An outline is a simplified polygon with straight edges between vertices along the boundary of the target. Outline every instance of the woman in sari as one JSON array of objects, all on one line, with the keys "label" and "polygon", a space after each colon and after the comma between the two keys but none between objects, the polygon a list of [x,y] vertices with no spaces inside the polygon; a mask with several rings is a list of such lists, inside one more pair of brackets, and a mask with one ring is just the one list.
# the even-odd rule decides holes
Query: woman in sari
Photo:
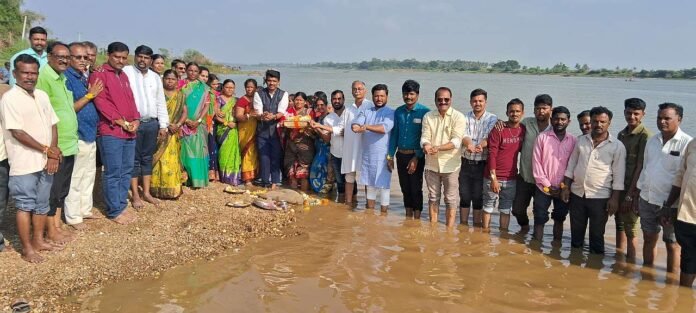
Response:
[{"label": "woman in sari", "polygon": [[[301,128],[288,128],[286,138],[286,146],[284,158],[284,167],[287,173],[291,188],[297,188],[297,183],[300,182],[300,188],[303,192],[307,192],[309,188],[308,180],[309,174],[309,167],[312,162],[314,155],[314,133],[310,127],[305,127]],[[302,92],[297,92],[294,97],[293,106],[287,109],[286,120],[304,116],[311,117],[313,113],[307,106],[307,95]]]},{"label": "woman in sari", "polygon": [[249,78],[245,81],[244,85],[245,91],[245,95],[238,100],[234,109],[234,117],[237,122],[241,162],[241,179],[247,186],[251,185],[253,181],[258,175],[259,162],[258,157],[258,151],[256,145],[256,132],[257,122],[256,113],[253,107],[253,98],[257,88],[257,80]]},{"label": "woman in sari", "polygon": [[217,125],[216,128],[216,138],[219,149],[218,153],[219,157],[220,181],[224,183],[236,186],[240,184],[240,168],[241,164],[237,125],[234,115],[234,108],[237,101],[235,95],[235,85],[234,81],[230,79],[226,79],[222,85],[222,92],[220,97],[224,102],[220,109],[221,116],[216,116]]},{"label": "woman in sari", "polygon": [[192,62],[187,65],[187,83],[181,88],[187,110],[187,117],[181,129],[181,161],[188,175],[188,179],[187,184],[194,188],[207,187],[209,182],[208,177],[209,154],[208,153],[208,129],[206,123],[206,117],[208,116],[209,108],[214,104],[215,96],[207,85],[198,79],[199,71],[199,66]]},{"label": "woman in sari", "polygon": [[333,171],[329,168],[330,148],[331,132],[324,129],[319,126],[323,125],[324,119],[328,115],[327,104],[328,102],[325,94],[316,96],[315,105],[316,109],[315,114],[316,117],[310,124],[313,130],[318,134],[321,139],[315,141],[315,154],[310,169],[309,182],[313,192],[326,194],[330,192],[333,186],[334,179]]},{"label": "woman in sari", "polygon": [[181,146],[179,138],[179,129],[184,122],[187,115],[187,108],[184,103],[183,94],[177,88],[178,79],[176,73],[170,69],[163,72],[163,86],[166,100],[170,123],[168,127],[167,137],[159,140],[156,151],[153,157],[153,169],[151,185],[151,194],[155,197],[162,199],[176,199],[181,195],[182,173],[181,160],[180,156]]},{"label": "woman in sari", "polygon": [[215,96],[214,101],[211,101],[211,106],[206,117],[205,122],[207,126],[208,134],[207,138],[208,142],[209,165],[208,166],[209,170],[208,175],[209,181],[220,181],[219,173],[218,154],[218,144],[215,137],[215,129],[217,120],[223,118],[223,117],[219,109],[225,103],[220,97],[220,93],[216,90],[219,85],[219,81],[216,75],[208,72],[207,68],[201,67],[201,73],[206,73],[205,81],[201,78],[198,78],[204,81],[210,87],[211,91]]}]

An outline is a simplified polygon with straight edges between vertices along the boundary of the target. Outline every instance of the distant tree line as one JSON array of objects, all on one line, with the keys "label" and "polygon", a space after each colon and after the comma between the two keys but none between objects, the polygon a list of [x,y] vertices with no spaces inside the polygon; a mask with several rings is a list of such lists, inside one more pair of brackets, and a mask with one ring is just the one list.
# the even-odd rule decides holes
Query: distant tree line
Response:
[{"label": "distant tree line", "polygon": [[300,65],[306,67],[317,67],[350,70],[408,70],[454,72],[509,73],[543,75],[548,74],[570,76],[624,77],[629,78],[663,78],[686,79],[696,79],[696,68],[677,70],[638,70],[634,68],[623,68],[617,67],[613,69],[602,68],[598,69],[592,69],[586,64],[576,64],[572,67],[562,63],[556,64],[552,67],[534,67],[522,66],[517,60],[509,60],[491,63],[476,61],[457,60],[451,61],[438,60],[428,61],[419,61],[413,58],[401,60],[392,59],[384,60],[373,58],[369,61],[339,63],[341,62],[323,62],[311,64]]}]

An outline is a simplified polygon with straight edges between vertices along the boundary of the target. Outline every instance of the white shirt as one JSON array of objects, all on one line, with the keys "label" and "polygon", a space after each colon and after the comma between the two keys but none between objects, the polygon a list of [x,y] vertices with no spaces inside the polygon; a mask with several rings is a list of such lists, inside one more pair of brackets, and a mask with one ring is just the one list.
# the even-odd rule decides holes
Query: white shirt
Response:
[{"label": "white shirt", "polygon": [[[260,116],[263,112],[263,104],[260,96],[259,96],[258,92],[255,92],[253,100],[253,108],[255,112]],[[283,96],[280,101],[278,105],[277,113],[281,113],[285,114],[286,110],[287,111],[289,100],[288,96],[288,92],[284,92]],[[276,88],[276,92],[278,91]],[[271,97],[273,96],[272,94]]]},{"label": "white shirt", "polygon": [[[348,127],[344,130],[343,153],[341,172],[343,174],[356,172],[360,167],[360,161],[362,158],[362,151],[361,146],[362,134],[353,132],[352,128]],[[359,107],[354,103],[344,109],[343,118],[347,125],[357,117],[359,113],[363,112],[375,106],[372,101],[364,99],[362,103]]]},{"label": "white shirt", "polygon": [[584,196],[589,199],[603,199],[610,198],[612,191],[617,190],[624,190],[625,167],[626,151],[623,143],[611,135],[596,147],[593,146],[591,134],[587,134],[579,137],[570,158],[565,174],[565,176],[573,180],[571,187],[571,192],[580,197]]},{"label": "white shirt", "polygon": [[141,116],[141,119],[153,118],[157,118],[159,123],[159,128],[166,128],[169,124],[169,118],[166,106],[166,102],[163,89],[162,81],[159,75],[153,71],[148,69],[145,75],[133,65],[123,67],[123,71],[128,77],[135,101],[137,109]]},{"label": "white shirt", "polygon": [[651,204],[661,206],[667,199],[671,189],[672,184],[688,145],[693,138],[679,129],[672,139],[664,143],[661,133],[657,133],[648,140],[645,146],[643,167],[637,183],[637,187],[640,191],[640,197]]},{"label": "white shirt", "polygon": [[329,113],[324,119],[324,125],[329,126],[332,128],[330,144],[330,152],[334,157],[339,158],[343,158],[343,147],[344,137],[341,132],[344,131],[345,125],[349,123],[345,119],[347,115],[347,108],[344,107],[343,111],[341,116],[334,112]]}]

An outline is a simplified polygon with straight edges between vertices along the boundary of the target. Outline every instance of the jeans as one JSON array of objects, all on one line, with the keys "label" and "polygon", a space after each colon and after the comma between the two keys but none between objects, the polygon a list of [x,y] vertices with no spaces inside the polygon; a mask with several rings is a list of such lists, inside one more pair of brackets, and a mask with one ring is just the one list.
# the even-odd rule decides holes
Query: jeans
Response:
[{"label": "jeans", "polygon": [[543,225],[549,221],[549,214],[548,209],[553,202],[553,210],[551,214],[552,219],[557,222],[563,223],[568,215],[569,207],[568,203],[563,202],[560,198],[555,198],[543,192],[537,187],[534,199],[533,207],[534,225]]},{"label": "jeans", "polygon": [[46,169],[37,172],[21,175],[10,176],[8,183],[9,194],[14,201],[17,210],[30,213],[37,215],[47,215],[50,209],[49,202],[50,194],[54,176],[48,174]]},{"label": "jeans", "polygon": [[100,136],[97,140],[98,145],[104,167],[104,171],[102,175],[103,194],[106,205],[106,216],[111,219],[118,217],[125,209],[127,204],[128,191],[130,187],[130,180],[132,175],[133,169],[135,149],[135,139],[124,139],[111,136]]},{"label": "jeans", "polygon": [[608,218],[608,214],[606,210],[608,199],[588,199],[584,197],[580,197],[571,193],[570,200],[571,241],[571,247],[576,248],[582,247],[584,243],[584,239],[587,228],[588,221],[589,219],[589,241],[590,253],[595,253],[600,254],[604,253],[604,238],[605,228]]},{"label": "jeans", "polygon": [[[9,193],[8,185],[9,181],[9,164],[7,159],[0,161],[0,225],[2,225],[2,222],[5,215],[8,201]],[[3,234],[0,231],[0,251],[3,251],[5,247]]]},{"label": "jeans", "polygon": [[526,182],[521,176],[518,176],[517,180],[515,197],[513,205],[512,213],[516,218],[517,221],[520,226],[529,226],[528,208],[537,188],[535,184]]},{"label": "jeans", "polygon": [[499,213],[504,214],[510,214],[512,210],[516,187],[516,180],[499,180],[500,189],[499,193],[493,192],[490,186],[491,184],[491,180],[487,178],[483,178],[483,211],[489,214],[493,213],[497,201]]},{"label": "jeans", "polygon": [[486,161],[473,162],[462,157],[462,164],[459,176],[459,183],[460,205],[461,208],[473,208],[473,210],[481,210],[483,207],[483,181]]},{"label": "jeans", "polygon": [[65,200],[69,193],[75,161],[75,155],[70,156],[64,156],[63,161],[60,163],[58,171],[53,176],[53,183],[51,188],[49,201],[50,209],[47,216],[55,216],[58,207],[64,209],[65,205]]},{"label": "jeans", "polygon": [[264,132],[257,133],[257,146],[259,153],[260,178],[263,185],[277,184],[281,184],[281,158],[283,154],[278,134],[274,131],[269,135]]},{"label": "jeans", "polygon": [[341,173],[341,168],[342,158],[338,158],[332,155],[331,156],[332,168],[334,173],[335,179],[337,186],[337,192],[342,195],[345,191],[345,175]]},{"label": "jeans", "polygon": [[157,146],[157,139],[159,131],[159,123],[157,119],[152,119],[146,122],[141,123],[137,131],[137,136],[135,142],[135,148],[134,161],[132,175],[135,178],[145,176],[152,176],[153,160],[153,155]]},{"label": "jeans", "polygon": [[416,169],[413,174],[409,174],[407,168],[410,161],[416,154],[404,154],[396,152],[396,164],[400,188],[403,195],[404,207],[412,209],[416,211],[423,211],[423,177],[425,162],[425,158],[418,158]]}]

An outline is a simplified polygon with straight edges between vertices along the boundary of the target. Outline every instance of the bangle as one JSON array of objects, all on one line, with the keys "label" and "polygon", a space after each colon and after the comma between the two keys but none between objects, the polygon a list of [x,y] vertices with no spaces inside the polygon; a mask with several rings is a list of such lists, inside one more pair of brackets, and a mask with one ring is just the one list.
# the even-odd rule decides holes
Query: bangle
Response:
[{"label": "bangle", "polygon": [[43,145],[43,154],[48,155],[49,147],[45,145]]},{"label": "bangle", "polygon": [[388,155],[387,154],[386,158],[389,162],[390,161],[392,160],[392,156]]},{"label": "bangle", "polygon": [[86,98],[89,100],[91,100],[95,98],[96,96],[93,94],[89,92],[85,95],[85,99]]}]

